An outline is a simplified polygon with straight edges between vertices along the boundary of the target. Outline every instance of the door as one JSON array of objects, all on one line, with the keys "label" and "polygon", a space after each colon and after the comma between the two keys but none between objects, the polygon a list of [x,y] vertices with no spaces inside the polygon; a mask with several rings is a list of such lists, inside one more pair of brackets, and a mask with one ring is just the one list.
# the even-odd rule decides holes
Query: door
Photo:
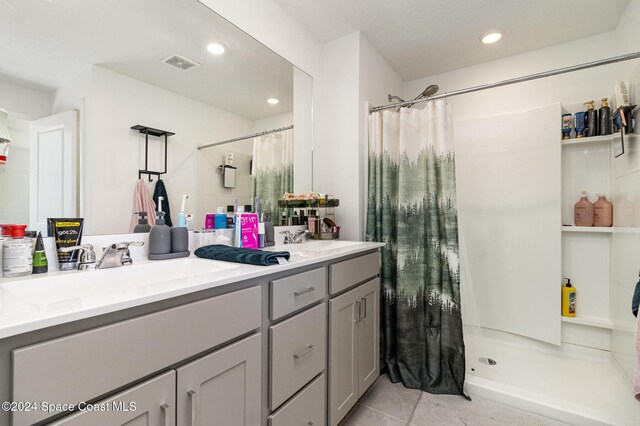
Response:
[{"label": "door", "polygon": [[49,424],[55,426],[84,426],[88,425],[99,426],[175,426],[175,371],[172,370],[157,377],[119,393],[113,397],[85,407],[83,411],[71,415]]},{"label": "door", "polygon": [[358,356],[358,346],[357,326],[361,302],[360,292],[357,288],[329,301],[330,328],[330,338],[329,391],[330,411],[329,416],[331,425],[337,425],[355,404],[359,397]]},{"label": "door", "polygon": [[261,424],[261,390],[262,384],[261,357],[261,335],[257,334],[201,358],[183,367],[177,369],[177,412],[178,426],[254,426]]},{"label": "door", "polygon": [[379,375],[379,311],[380,289],[380,280],[376,278],[362,285],[357,289],[360,297],[360,306],[361,312],[358,324],[358,369],[359,395],[363,395],[366,391],[375,381]]},{"label": "door", "polygon": [[30,228],[46,232],[46,218],[51,217],[78,217],[78,173],[77,150],[78,117],[76,111],[68,111],[31,122],[30,128]]}]

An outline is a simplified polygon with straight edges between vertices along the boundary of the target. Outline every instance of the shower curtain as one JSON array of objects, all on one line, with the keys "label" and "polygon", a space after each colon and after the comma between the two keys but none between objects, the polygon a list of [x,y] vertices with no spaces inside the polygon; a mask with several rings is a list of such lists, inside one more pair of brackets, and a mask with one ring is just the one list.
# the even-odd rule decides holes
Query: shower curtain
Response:
[{"label": "shower curtain", "polygon": [[465,360],[460,303],[460,278],[458,254],[458,234],[452,124],[450,108],[445,100],[427,102],[425,109],[403,108],[398,112],[388,110],[372,113],[369,120],[368,205],[366,231],[367,240],[387,243],[382,250],[381,290],[381,366],[386,369],[393,382],[402,381],[405,386],[437,394],[463,394]]},{"label": "shower curtain", "polygon": [[270,209],[274,223],[278,223],[281,213],[278,207],[278,200],[282,198],[284,192],[293,192],[293,129],[287,130],[257,137],[253,140],[252,177],[252,199],[259,198],[261,212]]}]

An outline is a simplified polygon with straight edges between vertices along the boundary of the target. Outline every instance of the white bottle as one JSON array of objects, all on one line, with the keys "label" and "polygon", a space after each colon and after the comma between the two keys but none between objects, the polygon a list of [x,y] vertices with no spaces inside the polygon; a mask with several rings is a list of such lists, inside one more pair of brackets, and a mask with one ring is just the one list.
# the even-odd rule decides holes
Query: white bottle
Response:
[{"label": "white bottle", "polygon": [[11,237],[7,237],[3,240],[2,261],[2,266],[3,276],[8,277],[27,275],[31,274],[33,269],[32,262],[32,245],[31,238],[25,238],[26,225],[11,225]]}]

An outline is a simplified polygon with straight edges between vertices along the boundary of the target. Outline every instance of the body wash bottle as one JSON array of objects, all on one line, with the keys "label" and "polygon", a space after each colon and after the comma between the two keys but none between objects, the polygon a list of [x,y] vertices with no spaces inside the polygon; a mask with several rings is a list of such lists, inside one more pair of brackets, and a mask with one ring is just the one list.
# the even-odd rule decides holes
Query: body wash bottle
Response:
[{"label": "body wash bottle", "polygon": [[611,227],[613,223],[613,207],[612,203],[607,200],[604,194],[600,193],[599,192],[597,201],[593,205],[593,225],[599,227]]},{"label": "body wash bottle", "polygon": [[575,204],[574,209],[574,222],[575,226],[593,226],[594,222],[594,207],[592,203],[587,199],[587,193],[584,189],[581,194],[581,199]]},{"label": "body wash bottle", "polygon": [[562,287],[562,301],[561,305],[562,311],[562,316],[569,317],[576,317],[576,290],[572,286],[569,279],[567,279],[567,283]]}]

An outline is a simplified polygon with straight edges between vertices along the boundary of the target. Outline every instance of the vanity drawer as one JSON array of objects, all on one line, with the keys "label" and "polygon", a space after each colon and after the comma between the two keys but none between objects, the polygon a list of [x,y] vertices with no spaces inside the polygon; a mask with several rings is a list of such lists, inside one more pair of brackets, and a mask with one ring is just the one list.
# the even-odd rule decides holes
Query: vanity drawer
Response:
[{"label": "vanity drawer", "polygon": [[278,324],[270,327],[270,409],[274,410],[300,389],[314,377],[324,370],[326,357],[326,304],[323,303]]},{"label": "vanity drawer", "polygon": [[270,281],[270,316],[272,320],[276,320],[288,314],[296,311],[324,298],[326,294],[327,278],[326,268],[323,267],[284,278],[276,280]]},{"label": "vanity drawer", "polygon": [[320,426],[326,424],[326,384],[325,375],[322,374],[278,410],[269,417],[269,426],[311,425],[316,425]]},{"label": "vanity drawer", "polygon": [[[13,401],[46,401],[50,403],[75,403],[92,399],[120,387],[258,328],[261,324],[261,287],[254,287],[242,290],[150,314],[61,338],[13,350],[12,389]],[[35,423],[52,415],[39,411],[13,413],[14,425],[18,426]]]},{"label": "vanity drawer", "polygon": [[379,274],[380,264],[379,258],[380,254],[377,252],[329,265],[329,270],[330,282],[329,291],[332,295],[340,292],[367,280]]}]

